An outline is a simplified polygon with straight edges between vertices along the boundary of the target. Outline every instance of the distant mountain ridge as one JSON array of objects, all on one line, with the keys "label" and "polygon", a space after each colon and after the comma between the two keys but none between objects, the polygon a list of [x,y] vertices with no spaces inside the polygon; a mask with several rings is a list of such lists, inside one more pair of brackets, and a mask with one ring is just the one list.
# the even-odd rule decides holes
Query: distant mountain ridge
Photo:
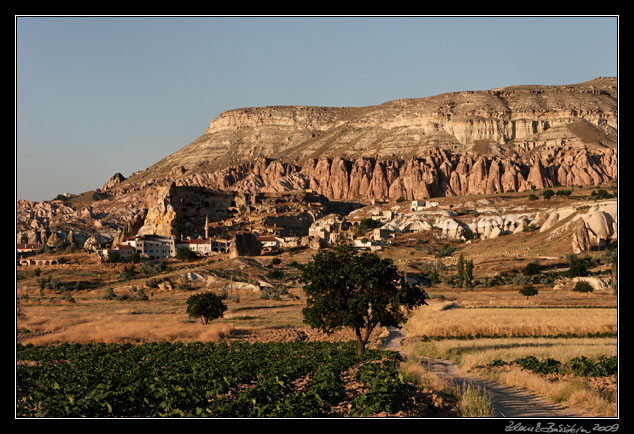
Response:
[{"label": "distant mountain ridge", "polygon": [[521,158],[528,152],[540,147],[578,146],[608,148],[616,148],[618,95],[616,77],[601,77],[584,83],[561,86],[514,86],[483,91],[467,91],[447,93],[426,98],[402,99],[366,107],[344,107],[278,106],[244,108],[225,111],[211,122],[205,133],[188,145],[135,176],[142,180],[168,174],[176,169],[198,173],[215,171],[255,160],[260,157],[278,159],[285,162],[302,163],[310,158],[339,157],[350,159],[369,157],[384,159],[406,159],[424,154],[428,149],[439,148],[459,152],[473,151],[481,154],[502,155],[515,159]]},{"label": "distant mountain ridge", "polygon": [[[197,139],[148,168],[126,178],[118,172],[99,189],[78,195],[66,204],[56,201],[37,203],[18,201],[17,224],[18,240],[31,243],[52,243],[59,237],[97,244],[133,234],[141,228],[167,228],[164,233],[194,234],[204,222],[205,213],[215,213],[215,201],[231,203],[235,198],[262,192],[279,198],[302,197],[301,192],[313,193],[331,201],[366,202],[373,200],[418,200],[435,197],[501,193],[564,186],[599,184],[618,180],[618,93],[616,77],[600,77],[584,83],[561,86],[514,86],[482,91],[453,92],[425,98],[402,99],[366,107],[333,107],[285,106],[243,108],[226,111],[211,121],[206,131]],[[286,213],[307,216],[316,213],[297,199],[295,209]],[[243,223],[238,217],[231,219],[238,228],[254,215],[249,215]]]},{"label": "distant mountain ridge", "polygon": [[311,189],[332,199],[384,198],[392,199],[515,191],[544,186],[583,185],[616,179],[617,157],[618,92],[616,77],[600,77],[583,83],[559,86],[512,86],[483,91],[452,92],[425,98],[402,99],[366,107],[273,106],[244,108],[225,111],[211,122],[204,134],[188,145],[119,184],[125,190],[139,188],[160,179],[174,181],[178,185],[190,185],[222,190],[264,192]]}]

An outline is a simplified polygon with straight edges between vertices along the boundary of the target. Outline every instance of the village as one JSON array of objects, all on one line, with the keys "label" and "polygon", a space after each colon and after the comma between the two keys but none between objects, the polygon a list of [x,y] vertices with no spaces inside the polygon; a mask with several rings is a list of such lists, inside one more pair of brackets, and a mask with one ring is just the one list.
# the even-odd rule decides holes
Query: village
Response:
[{"label": "village", "polygon": [[[213,236],[209,232],[210,227],[209,219],[205,218],[204,235],[189,238],[182,236],[151,234],[139,234],[127,237],[116,245],[94,250],[104,262],[113,259],[127,261],[136,256],[145,260],[175,258],[179,249],[186,249],[199,257],[226,255],[231,257],[271,255],[297,248],[322,249],[340,242],[348,242],[356,249],[375,252],[393,244],[398,234],[428,231],[434,230],[439,238],[470,243],[476,239],[484,240],[529,230],[547,231],[578,210],[576,206],[553,209],[526,209],[521,205],[503,209],[493,206],[493,200],[483,198],[470,202],[440,206],[438,202],[415,200],[405,203],[392,203],[372,201],[368,206],[355,209],[347,214],[330,213],[313,221],[303,235],[287,235],[281,226],[258,224]],[[598,202],[579,217],[585,224],[588,239],[586,245],[579,245],[579,237],[573,237],[573,253],[588,251],[590,244],[600,246],[615,238],[615,201]],[[29,259],[32,254],[42,250],[42,244],[17,244],[18,265],[55,265],[55,259]]]}]

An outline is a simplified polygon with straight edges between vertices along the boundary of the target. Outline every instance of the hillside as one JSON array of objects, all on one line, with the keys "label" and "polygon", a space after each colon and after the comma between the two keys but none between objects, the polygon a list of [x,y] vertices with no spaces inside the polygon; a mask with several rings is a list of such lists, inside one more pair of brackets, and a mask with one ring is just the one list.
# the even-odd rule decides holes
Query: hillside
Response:
[{"label": "hillside", "polygon": [[[305,233],[313,222],[345,201],[347,210],[378,200],[391,202],[471,195],[489,195],[564,187],[611,184],[617,181],[617,78],[603,77],[583,83],[561,86],[515,86],[482,91],[460,91],[423,98],[403,99],[366,107],[254,107],[229,110],[212,120],[203,135],[180,150],[128,178],[117,173],[100,188],[63,201],[28,202],[18,199],[16,224],[18,242],[53,244],[60,238],[79,245],[107,244],[138,232],[164,228],[170,235],[201,236],[205,218],[233,230],[257,227],[263,233]],[[307,199],[298,192],[309,192],[312,199]]]}]

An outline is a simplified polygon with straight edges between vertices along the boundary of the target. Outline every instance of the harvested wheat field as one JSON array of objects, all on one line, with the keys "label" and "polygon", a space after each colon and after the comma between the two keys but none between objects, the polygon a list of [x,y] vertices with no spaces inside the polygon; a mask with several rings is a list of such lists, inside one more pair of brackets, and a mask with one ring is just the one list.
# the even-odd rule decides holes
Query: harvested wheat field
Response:
[{"label": "harvested wheat field", "polygon": [[450,337],[481,336],[511,337],[520,336],[524,337],[567,335],[580,336],[610,334],[617,334],[617,308],[545,308],[541,307],[475,308],[464,308],[457,302],[432,302],[427,306],[418,307],[413,313],[405,326],[409,338],[425,336],[446,338]]}]

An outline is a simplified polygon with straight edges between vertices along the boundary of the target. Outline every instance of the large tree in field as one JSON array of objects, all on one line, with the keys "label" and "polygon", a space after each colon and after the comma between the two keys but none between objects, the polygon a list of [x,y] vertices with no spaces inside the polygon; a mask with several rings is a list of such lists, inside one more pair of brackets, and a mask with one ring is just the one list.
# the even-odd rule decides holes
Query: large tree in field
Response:
[{"label": "large tree in field", "polygon": [[344,327],[352,328],[355,332],[358,344],[358,353],[363,354],[370,335],[377,326],[397,326],[404,321],[409,310],[415,307],[426,303],[427,294],[421,287],[408,285],[403,276],[390,259],[383,259],[373,253],[358,253],[347,244],[321,250],[315,254],[309,263],[303,266],[301,278],[307,298],[307,306],[303,309],[304,323],[330,334]]}]

